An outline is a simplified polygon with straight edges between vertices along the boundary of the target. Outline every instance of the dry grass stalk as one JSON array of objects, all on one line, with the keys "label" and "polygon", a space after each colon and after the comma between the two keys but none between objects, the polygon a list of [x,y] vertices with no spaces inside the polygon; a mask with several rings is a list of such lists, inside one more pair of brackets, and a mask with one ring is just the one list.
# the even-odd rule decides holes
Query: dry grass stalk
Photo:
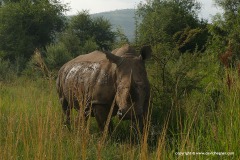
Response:
[{"label": "dry grass stalk", "polygon": [[[149,107],[148,109],[147,115],[144,120],[145,125],[144,126],[142,138],[141,147],[141,157],[140,159],[144,160],[148,160],[148,142],[149,134],[151,123],[152,107]],[[150,100],[149,102],[149,106],[150,106]]]},{"label": "dry grass stalk", "polygon": [[43,58],[42,59],[41,51],[40,53],[39,49],[36,48],[34,52],[33,59],[38,68],[39,69],[40,69],[44,76],[49,78],[50,76],[51,78],[51,73],[48,68]]},{"label": "dry grass stalk", "polygon": [[172,112],[172,107],[168,114],[166,121],[165,121],[163,129],[158,141],[158,146],[156,152],[157,152],[156,157],[157,160],[163,159],[160,157],[164,157],[162,156],[163,154],[163,152],[165,148],[164,145],[165,147],[165,141],[167,133],[169,122]]},{"label": "dry grass stalk", "polygon": [[109,132],[109,125],[111,121],[113,111],[115,104],[116,96],[115,96],[110,109],[106,123],[104,129],[103,134],[101,139],[98,143],[97,154],[98,160],[102,159],[101,158],[101,153],[102,149],[104,146],[107,136]]}]

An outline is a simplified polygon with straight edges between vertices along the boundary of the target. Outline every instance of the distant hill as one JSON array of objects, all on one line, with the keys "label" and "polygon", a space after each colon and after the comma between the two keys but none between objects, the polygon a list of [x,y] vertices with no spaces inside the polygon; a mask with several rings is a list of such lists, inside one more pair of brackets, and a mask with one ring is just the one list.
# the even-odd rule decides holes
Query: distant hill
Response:
[{"label": "distant hill", "polygon": [[124,33],[128,38],[131,42],[132,41],[134,40],[135,30],[135,22],[134,18],[135,14],[135,9],[124,9],[122,10],[118,10],[106,12],[96,13],[98,14],[92,14],[93,17],[97,17],[101,16],[109,20],[110,22],[113,26],[113,28],[121,27],[123,29]]}]

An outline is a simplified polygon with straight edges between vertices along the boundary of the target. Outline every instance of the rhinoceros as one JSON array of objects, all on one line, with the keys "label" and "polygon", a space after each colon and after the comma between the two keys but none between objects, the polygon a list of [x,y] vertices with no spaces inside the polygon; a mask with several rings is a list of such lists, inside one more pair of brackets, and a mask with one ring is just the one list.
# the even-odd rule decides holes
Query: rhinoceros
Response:
[{"label": "rhinoceros", "polygon": [[[96,118],[97,123],[100,130],[103,131],[110,111],[111,106],[113,106],[112,116],[118,115],[118,117],[124,120],[132,120],[136,125],[136,121],[141,131],[144,124],[144,118],[147,114],[150,94],[150,88],[145,67],[145,60],[151,57],[151,46],[143,46],[140,50],[140,55],[138,55],[134,47],[127,44],[112,51],[94,51],[88,54],[81,55],[71,60],[62,66],[59,71],[56,83],[58,92],[64,115],[64,120],[67,125],[70,125],[70,113],[73,107],[74,108],[83,112],[86,117],[90,115]],[[110,120],[109,131],[113,126]]]}]

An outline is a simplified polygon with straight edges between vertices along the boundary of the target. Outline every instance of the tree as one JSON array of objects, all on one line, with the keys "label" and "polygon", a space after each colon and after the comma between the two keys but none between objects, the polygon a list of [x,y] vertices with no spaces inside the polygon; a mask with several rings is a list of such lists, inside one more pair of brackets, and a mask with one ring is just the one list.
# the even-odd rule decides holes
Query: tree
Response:
[{"label": "tree", "polygon": [[14,61],[18,61],[20,58],[24,62],[30,58],[36,48],[45,48],[45,46],[53,41],[57,32],[59,32],[63,30],[65,22],[65,17],[62,13],[66,10],[66,6],[61,4],[59,0],[15,0],[13,1],[4,1],[4,3],[0,9],[0,46],[0,58],[8,59],[13,62]]},{"label": "tree", "polygon": [[[142,44],[147,43],[153,44],[153,45],[161,43],[169,44],[172,47],[176,47],[176,42],[180,42],[175,35],[177,32],[178,36],[180,32],[186,34],[185,29],[188,28],[189,30],[199,28],[197,34],[196,31],[198,30],[195,30],[196,36],[192,37],[191,42],[195,41],[195,43],[191,45],[185,44],[189,46],[180,52],[184,52],[190,50],[194,50],[197,45],[202,50],[207,40],[206,24],[204,21],[200,21],[197,16],[197,12],[200,8],[199,4],[192,0],[152,0],[145,4],[141,4],[138,9],[138,16],[143,19],[138,28],[138,39]],[[199,34],[205,34],[205,36],[201,36],[201,40],[197,35]],[[188,32],[191,33],[193,32]]]},{"label": "tree", "polygon": [[111,48],[115,40],[116,33],[112,31],[112,26],[110,22],[102,17],[96,17],[93,21],[93,36],[96,41],[97,45],[102,48],[109,49]]},{"label": "tree", "polygon": [[215,0],[217,6],[221,7],[223,11],[222,15],[219,14],[215,16],[213,20],[213,24],[208,28],[210,28],[210,32],[212,36],[212,44],[216,49],[217,47],[219,53],[223,53],[229,51],[227,50],[231,50],[232,54],[232,64],[236,63],[236,61],[240,59],[239,49],[240,47],[240,29],[239,31],[240,23],[240,2],[237,0]]},{"label": "tree", "polygon": [[182,53],[191,52],[193,53],[195,50],[200,51],[204,50],[205,45],[208,37],[208,33],[206,27],[206,22],[199,20],[197,16],[197,12],[200,8],[200,5],[193,0],[151,0],[144,4],[140,4],[138,9],[137,14],[142,20],[137,29],[137,39],[138,45],[147,44],[151,45],[155,53],[154,58],[158,61],[157,63],[162,68],[161,72],[163,86],[165,86],[166,68],[169,62],[175,59],[176,60]]},{"label": "tree", "polygon": [[73,17],[70,21],[69,28],[69,30],[79,38],[81,44],[84,45],[84,42],[90,40],[88,39],[93,39],[91,40],[95,41],[99,48],[103,48],[103,47],[107,48],[111,48],[112,45],[115,39],[115,34],[112,30],[112,26],[109,20],[105,19],[102,17],[100,17],[92,18],[88,12],[89,11],[83,11],[78,14],[78,15]]},{"label": "tree", "polygon": [[102,17],[92,18],[88,12],[89,11],[82,11],[77,15],[70,18],[69,23],[65,31],[59,35],[58,42],[56,43],[63,43],[67,49],[69,53],[71,53],[73,58],[81,54],[85,54],[91,51],[98,49],[103,49],[101,48],[109,49],[112,47],[116,37],[116,33],[112,31],[112,26],[110,22]]},{"label": "tree", "polygon": [[[201,6],[194,0],[151,0],[144,4],[140,4],[137,13],[140,19],[137,24],[137,45],[147,44],[152,46],[153,54],[152,63],[148,65],[149,67],[149,75],[152,87],[153,104],[158,111],[159,117],[164,117],[168,109],[179,110],[175,112],[173,110],[172,113],[180,113],[176,117],[181,116],[184,112],[182,112],[182,104],[185,98],[194,90],[198,90],[202,75],[195,71],[201,59],[200,53],[204,51],[208,36],[207,25],[205,21],[198,19],[197,13]],[[169,120],[173,123],[177,124],[178,122]]]}]

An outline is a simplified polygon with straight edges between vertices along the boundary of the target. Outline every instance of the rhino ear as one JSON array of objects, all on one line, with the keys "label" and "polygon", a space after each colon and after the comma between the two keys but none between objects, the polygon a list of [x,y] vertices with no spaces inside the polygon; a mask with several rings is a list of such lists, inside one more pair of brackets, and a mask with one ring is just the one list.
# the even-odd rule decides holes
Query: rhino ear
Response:
[{"label": "rhino ear", "polygon": [[146,60],[151,58],[152,51],[151,46],[143,46],[140,51],[140,57],[142,60]]},{"label": "rhino ear", "polygon": [[103,49],[103,53],[106,55],[107,59],[113,63],[117,64],[118,65],[122,60],[122,58],[113,54],[109,51],[107,51]]}]

